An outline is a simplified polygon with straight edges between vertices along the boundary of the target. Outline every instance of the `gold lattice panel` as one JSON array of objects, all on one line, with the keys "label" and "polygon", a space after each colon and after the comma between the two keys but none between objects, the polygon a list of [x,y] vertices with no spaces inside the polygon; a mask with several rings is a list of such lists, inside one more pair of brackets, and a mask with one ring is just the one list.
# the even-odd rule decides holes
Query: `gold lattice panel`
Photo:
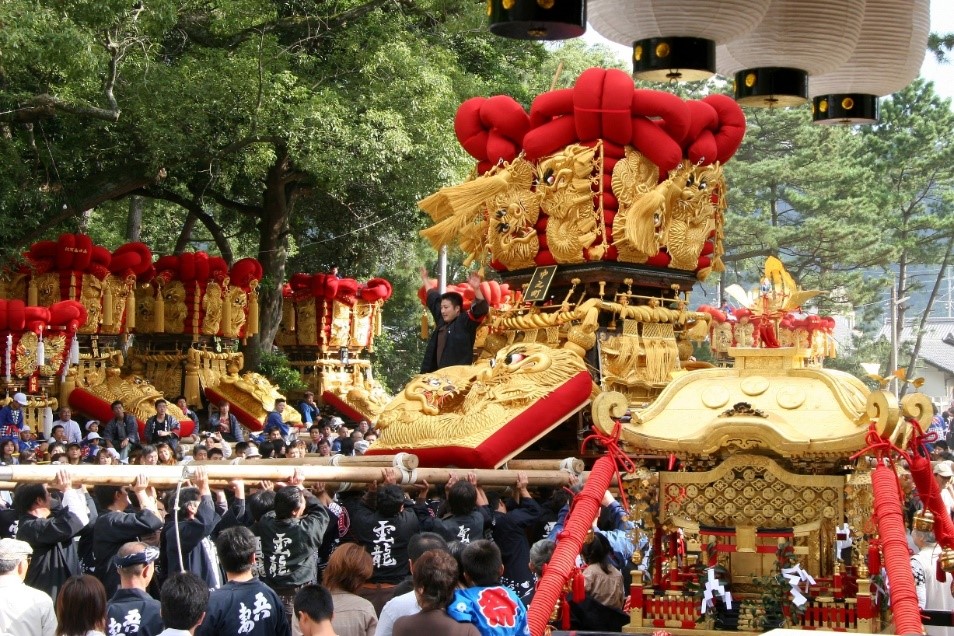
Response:
[{"label": "gold lattice panel", "polygon": [[840,524],[844,513],[844,478],[839,476],[800,475],[787,472],[772,460],[764,457],[740,455],[731,457],[714,470],[700,473],[660,473],[660,491],[662,499],[662,517],[680,517],[705,526],[723,527],[754,526],[761,528],[785,528],[826,520]]}]

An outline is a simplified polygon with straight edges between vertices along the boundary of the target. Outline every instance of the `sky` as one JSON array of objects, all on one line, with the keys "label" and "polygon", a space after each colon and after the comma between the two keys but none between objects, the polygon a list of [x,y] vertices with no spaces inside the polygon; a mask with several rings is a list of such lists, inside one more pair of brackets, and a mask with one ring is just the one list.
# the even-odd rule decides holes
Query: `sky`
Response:
[{"label": "sky", "polygon": [[[942,96],[954,99],[954,62],[939,64],[931,53],[927,53],[921,68],[921,75],[933,81],[937,93]],[[932,32],[947,33],[954,32],[954,13],[951,9],[952,5],[950,0],[932,0],[931,7],[931,28]],[[630,58],[631,52],[630,47],[619,45],[603,38],[590,26],[583,37],[587,42],[604,44],[617,51],[626,66],[631,64]],[[946,10],[941,9],[946,6]]]}]

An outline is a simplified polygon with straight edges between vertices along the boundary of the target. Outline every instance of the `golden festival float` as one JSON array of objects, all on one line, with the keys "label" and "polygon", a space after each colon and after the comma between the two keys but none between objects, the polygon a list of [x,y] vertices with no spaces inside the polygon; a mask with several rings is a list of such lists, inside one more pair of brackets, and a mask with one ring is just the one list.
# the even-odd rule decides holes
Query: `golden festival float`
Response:
[{"label": "golden festival float", "polygon": [[[855,377],[822,366],[834,353],[831,320],[802,311],[815,292],[800,289],[778,260],[770,258],[756,291],[734,290],[737,307],[689,307],[693,283],[722,270],[726,186],[723,168],[741,144],[746,120],[737,102],[720,94],[687,101],[667,93],[636,88],[626,72],[594,68],[584,72],[571,88],[542,93],[527,110],[507,95],[469,99],[457,110],[454,133],[477,164],[470,180],[438,191],[419,204],[433,223],[421,233],[436,248],[457,244],[482,273],[492,268],[500,279],[481,284],[491,310],[477,334],[476,362],[416,376],[391,400],[371,374],[370,357],[391,286],[381,278],[361,283],[329,273],[294,275],[285,288],[280,344],[324,401],[350,416],[375,422],[381,434],[364,457],[310,461],[305,478],[335,483],[374,481],[383,466],[396,465],[401,483],[441,482],[452,467],[478,470],[483,484],[511,484],[517,469],[532,469],[531,484],[563,485],[580,464],[557,459],[577,454],[591,466],[528,614],[531,632],[540,636],[573,594],[577,558],[607,489],[615,482],[635,524],[631,538],[652,548],[629,593],[627,632],[763,631],[783,625],[797,629],[878,633],[893,622],[896,633],[920,633],[893,464],[903,457],[925,504],[934,511],[938,538],[954,570],[954,525],[942,512],[923,445],[931,411],[925,396],[873,391]],[[233,343],[256,329],[259,268],[197,253],[153,260],[144,245],[130,244],[111,254],[80,235],[64,235],[59,242],[33,246],[25,269],[5,276],[0,296],[7,299],[6,349],[8,388],[28,388],[41,408],[60,399],[95,417],[117,397],[142,419],[150,414],[152,396],[183,393],[190,399],[229,400],[251,430],[259,426],[278,390],[243,367]],[[249,463],[208,467],[213,479],[281,477],[288,464]],[[49,467],[0,468],[0,481],[49,480]],[[81,467],[88,483],[129,480],[133,471]],[[708,339],[717,364],[694,360],[695,345]],[[452,286],[470,306],[477,293],[463,282]],[[174,483],[181,476],[158,466],[156,480]],[[20,353],[40,337],[50,353]],[[31,322],[26,314],[49,307],[49,318]]]}]

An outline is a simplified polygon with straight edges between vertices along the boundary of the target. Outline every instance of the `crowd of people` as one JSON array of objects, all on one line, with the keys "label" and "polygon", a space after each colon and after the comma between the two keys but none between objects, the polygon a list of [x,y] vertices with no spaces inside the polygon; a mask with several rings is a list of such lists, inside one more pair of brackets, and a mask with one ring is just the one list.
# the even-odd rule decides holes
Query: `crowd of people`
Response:
[{"label": "crowd of people", "polygon": [[[51,484],[18,484],[0,511],[0,586],[14,588],[0,597],[0,634],[48,636],[195,634],[402,635],[433,627],[440,634],[527,634],[526,607],[532,602],[535,584],[554,551],[572,495],[565,489],[533,489],[524,473],[510,489],[485,492],[472,473],[439,489],[427,484],[405,493],[392,469],[383,469],[380,480],[363,490],[335,492],[321,484],[304,484],[300,472],[291,469],[285,483],[212,483],[203,465],[193,465],[178,488],[158,492],[143,474],[128,486],[99,485],[89,488],[73,481],[64,465]],[[200,427],[195,412],[182,402],[180,409],[196,422],[196,435],[180,437],[180,425],[159,401],[141,436],[121,404],[113,405],[114,418],[105,424],[93,420],[78,424],[67,407],[61,410],[45,449],[28,448],[26,461],[81,463],[173,464],[215,459],[362,453],[376,436],[368,422],[347,423],[337,416],[322,415],[309,394],[299,408],[306,423],[299,431],[281,422],[282,401],[268,418],[261,436],[251,437],[222,403]],[[588,604],[610,613],[619,626],[628,620],[622,609],[635,551],[631,522],[609,492],[592,541],[583,553]],[[606,618],[587,626],[584,619],[601,614],[582,611],[583,622],[574,627],[606,628]],[[25,461],[23,446],[9,454],[9,461]],[[3,428],[6,438],[29,436]]]}]

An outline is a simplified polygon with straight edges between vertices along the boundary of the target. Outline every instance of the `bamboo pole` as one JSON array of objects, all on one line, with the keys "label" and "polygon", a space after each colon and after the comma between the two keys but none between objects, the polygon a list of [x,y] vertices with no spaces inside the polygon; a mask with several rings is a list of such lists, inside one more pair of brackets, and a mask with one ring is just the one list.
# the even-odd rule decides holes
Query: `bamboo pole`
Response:
[{"label": "bamboo pole", "polygon": [[[16,465],[0,467],[0,482],[31,483],[52,483],[57,471],[66,469],[76,483],[87,485],[130,485],[139,474],[147,475],[151,485],[159,487],[175,486],[183,478],[188,479],[191,472],[189,466],[91,465]],[[271,465],[248,462],[238,465],[218,463],[204,466],[212,482],[226,482],[232,479],[281,481],[286,481],[297,467],[306,482],[349,483],[381,482],[383,469],[376,467],[338,466],[311,466]],[[451,474],[464,479],[470,472],[475,474],[479,485],[492,487],[509,486],[517,481],[518,470],[419,468],[413,471],[394,470],[399,484],[419,483],[444,484]],[[549,470],[526,471],[531,485],[556,487],[568,485],[571,477],[568,472]]]},{"label": "bamboo pole", "polygon": [[510,470],[532,471],[537,470],[563,470],[565,462],[575,474],[580,474],[586,469],[583,460],[576,458],[568,458],[563,460],[551,459],[525,460],[516,459],[506,462],[505,467]]},{"label": "bamboo pole", "polygon": [[[402,468],[406,470],[413,470],[419,467],[419,459],[416,455],[409,453],[400,453],[393,455],[357,456],[336,455],[329,457],[322,457],[315,455],[307,455],[303,458],[281,458],[259,459],[249,460],[257,465],[304,466],[344,466],[375,467],[379,468],[390,467]],[[221,461],[209,460],[193,462],[194,465],[221,465]],[[245,460],[239,459],[226,460],[234,464],[245,463]],[[560,468],[556,465],[555,470]]]}]

